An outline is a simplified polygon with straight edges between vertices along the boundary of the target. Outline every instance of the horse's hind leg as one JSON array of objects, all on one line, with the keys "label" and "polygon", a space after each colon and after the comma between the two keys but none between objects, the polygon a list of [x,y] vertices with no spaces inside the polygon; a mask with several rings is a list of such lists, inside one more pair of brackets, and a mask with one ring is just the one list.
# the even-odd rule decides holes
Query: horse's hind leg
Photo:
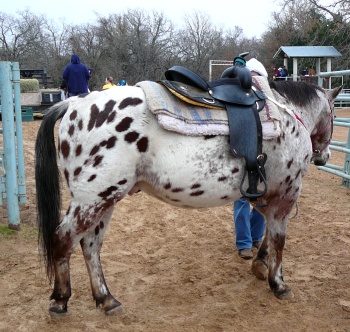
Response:
[{"label": "horse's hind leg", "polygon": [[85,206],[72,202],[65,216],[62,221],[57,227],[52,238],[52,262],[55,279],[54,282],[54,288],[51,297],[49,312],[52,316],[61,316],[67,313],[67,306],[71,293],[70,268],[69,262],[71,255],[81,239],[88,234],[98,226],[100,229],[100,222],[102,211],[93,206]]},{"label": "horse's hind leg", "polygon": [[111,207],[105,214],[100,221],[80,242],[88,272],[89,274],[93,297],[96,302],[96,307],[100,306],[105,313],[109,315],[122,315],[125,313],[120,302],[115,299],[111,294],[107,286],[102,269],[100,259],[100,251],[102,246],[104,235],[113,211],[113,207]]},{"label": "horse's hind leg", "polygon": [[50,303],[49,312],[51,316],[61,316],[67,313],[67,305],[68,301],[71,296],[70,267],[69,265],[70,257],[74,249],[74,245],[72,240],[72,236],[69,219],[69,213],[68,211],[65,217],[57,228],[53,236],[53,266],[55,279],[54,280],[54,288],[50,298],[51,302]]}]

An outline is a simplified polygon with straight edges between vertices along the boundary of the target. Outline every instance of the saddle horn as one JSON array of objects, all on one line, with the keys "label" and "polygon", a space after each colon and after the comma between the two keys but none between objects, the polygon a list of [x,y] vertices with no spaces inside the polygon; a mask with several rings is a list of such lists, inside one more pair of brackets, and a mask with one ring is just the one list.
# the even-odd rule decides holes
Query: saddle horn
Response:
[{"label": "saddle horn", "polygon": [[249,52],[245,52],[240,54],[239,55],[239,56],[234,58],[233,65],[233,66],[228,68],[222,73],[221,78],[235,78],[235,77],[239,78],[240,82],[242,88],[247,90],[251,89],[252,85],[252,76],[250,71],[246,66],[246,62],[244,58],[246,56],[250,53]]}]

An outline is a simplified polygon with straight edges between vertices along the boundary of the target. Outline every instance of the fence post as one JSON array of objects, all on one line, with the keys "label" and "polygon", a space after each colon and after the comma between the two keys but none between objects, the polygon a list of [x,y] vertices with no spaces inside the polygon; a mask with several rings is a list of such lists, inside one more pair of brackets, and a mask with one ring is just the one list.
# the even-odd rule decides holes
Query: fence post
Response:
[{"label": "fence post", "polygon": [[17,171],[16,158],[16,152],[14,118],[13,98],[12,81],[12,73],[11,62],[0,62],[0,76],[1,98],[2,119],[3,131],[4,159],[3,157],[4,164],[6,195],[8,214],[8,221],[10,229],[20,230],[20,217],[18,201]]},{"label": "fence post", "polygon": [[18,62],[12,62],[12,68],[14,92],[15,107],[16,129],[17,156],[17,160],[18,164],[17,166],[18,174],[18,187],[19,203],[26,203],[26,194],[25,173],[24,162],[23,143],[22,120],[21,98],[20,93],[20,71]]},{"label": "fence post", "polygon": [[[347,143],[346,144],[346,151],[344,166],[344,173],[350,175],[350,127],[349,127]],[[344,185],[350,188],[350,179],[348,178],[344,178],[343,176],[343,185]]]}]

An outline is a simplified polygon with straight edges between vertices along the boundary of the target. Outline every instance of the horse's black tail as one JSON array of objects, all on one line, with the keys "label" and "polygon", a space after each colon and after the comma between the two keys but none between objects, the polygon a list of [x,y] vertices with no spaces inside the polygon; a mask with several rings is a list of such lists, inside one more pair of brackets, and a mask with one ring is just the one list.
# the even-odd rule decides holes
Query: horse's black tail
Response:
[{"label": "horse's black tail", "polygon": [[36,191],[37,214],[38,234],[38,239],[39,247],[41,247],[46,268],[47,275],[51,283],[54,274],[53,269],[53,234],[60,221],[61,205],[60,178],[60,172],[57,163],[54,129],[56,121],[65,115],[70,101],[64,101],[50,108],[44,117],[38,132],[35,148],[35,169]]}]

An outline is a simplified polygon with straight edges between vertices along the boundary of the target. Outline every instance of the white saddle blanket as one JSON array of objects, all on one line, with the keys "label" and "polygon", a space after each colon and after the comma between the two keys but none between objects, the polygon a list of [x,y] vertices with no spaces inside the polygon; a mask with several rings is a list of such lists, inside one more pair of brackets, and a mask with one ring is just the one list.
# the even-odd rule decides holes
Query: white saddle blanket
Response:
[{"label": "white saddle blanket", "polygon": [[[228,119],[226,109],[214,110],[189,104],[172,95],[163,85],[150,81],[143,81],[135,84],[144,90],[149,109],[155,114],[160,124],[164,129],[177,132],[181,134],[198,136],[205,135],[229,135]],[[259,112],[263,130],[263,139],[271,139],[281,135],[280,115],[277,106],[269,100],[267,100],[263,110]],[[255,84],[269,97],[273,98],[273,96],[266,77],[253,76],[253,79]]]}]

